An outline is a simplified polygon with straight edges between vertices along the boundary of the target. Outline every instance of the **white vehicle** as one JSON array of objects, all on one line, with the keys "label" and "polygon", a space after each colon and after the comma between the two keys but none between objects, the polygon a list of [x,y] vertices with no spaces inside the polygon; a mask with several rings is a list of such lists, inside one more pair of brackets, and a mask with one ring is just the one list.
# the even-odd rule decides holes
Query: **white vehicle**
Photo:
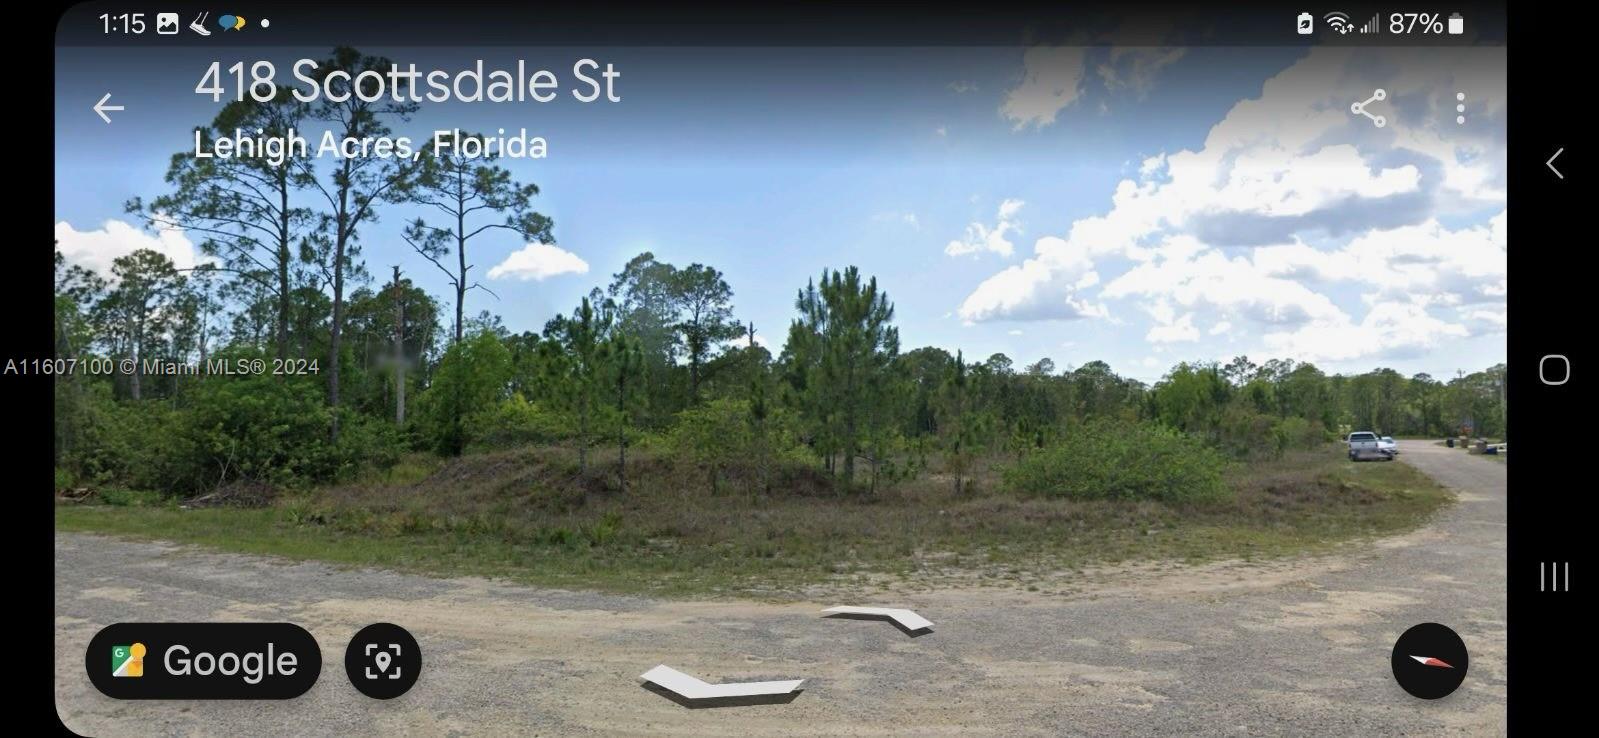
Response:
[{"label": "white vehicle", "polygon": [[1346,439],[1350,461],[1358,461],[1364,459],[1370,459],[1393,460],[1395,452],[1393,448],[1383,449],[1382,439],[1373,432],[1363,431],[1350,433]]},{"label": "white vehicle", "polygon": [[1379,438],[1379,449],[1388,451],[1392,455],[1396,455],[1400,452],[1397,443],[1393,437],[1389,436],[1383,436]]}]

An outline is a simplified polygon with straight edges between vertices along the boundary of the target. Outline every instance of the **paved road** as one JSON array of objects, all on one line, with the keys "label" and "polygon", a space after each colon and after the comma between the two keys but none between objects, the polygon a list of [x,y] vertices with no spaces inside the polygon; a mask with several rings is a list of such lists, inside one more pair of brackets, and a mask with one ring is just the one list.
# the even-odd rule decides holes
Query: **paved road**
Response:
[{"label": "paved road", "polygon": [[[272,731],[312,735],[973,735],[1296,735],[1499,734],[1505,732],[1506,466],[1421,442],[1402,442],[1404,459],[1458,491],[1460,502],[1420,531],[1328,557],[1262,564],[1124,568],[1087,574],[1068,596],[974,589],[907,595],[895,603],[915,608],[936,622],[936,632],[913,640],[885,623],[816,618],[823,603],[660,602],[629,597],[531,589],[477,580],[442,580],[377,571],[357,571],[82,535],[57,536],[57,711],[78,732],[101,735],[255,734]],[[309,694],[288,702],[117,702],[95,692],[81,672],[86,641],[105,623],[139,620],[287,620],[308,627],[324,650],[323,676]],[[415,634],[426,656],[423,675],[410,693],[388,703],[367,699],[351,688],[342,671],[343,645],[358,628],[375,620],[401,623]],[[1457,693],[1433,703],[1409,698],[1390,678],[1391,644],[1406,627],[1425,620],[1454,626],[1471,650],[1470,675]],[[806,678],[805,691],[789,704],[690,710],[640,687],[636,676],[660,662],[713,681]]]}]

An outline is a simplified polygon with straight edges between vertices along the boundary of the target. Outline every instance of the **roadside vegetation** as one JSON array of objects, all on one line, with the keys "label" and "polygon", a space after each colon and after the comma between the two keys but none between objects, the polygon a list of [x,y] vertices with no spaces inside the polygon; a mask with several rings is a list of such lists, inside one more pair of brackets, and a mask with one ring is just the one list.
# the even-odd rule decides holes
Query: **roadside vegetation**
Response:
[{"label": "roadside vegetation", "polygon": [[1326,550],[1344,541],[1391,534],[1416,527],[1451,497],[1407,464],[1348,464],[1332,448],[1299,452],[1251,465],[1230,464],[1224,478],[1228,494],[1197,501],[1091,499],[1006,491],[1004,465],[976,473],[978,494],[956,494],[940,473],[886,485],[875,496],[837,496],[824,476],[811,468],[783,465],[781,492],[759,493],[760,469],[730,466],[717,492],[706,487],[702,469],[645,451],[630,459],[630,493],[622,496],[613,477],[583,472],[572,449],[541,448],[480,454],[440,463],[414,482],[384,476],[255,503],[260,507],[181,508],[176,500],[150,495],[111,496],[99,503],[57,507],[58,529],[176,540],[229,550],[447,575],[483,575],[537,585],[687,596],[728,595],[776,598],[799,596],[809,587],[934,586],[973,582],[1053,590],[1081,567],[1125,561],[1255,559]]}]

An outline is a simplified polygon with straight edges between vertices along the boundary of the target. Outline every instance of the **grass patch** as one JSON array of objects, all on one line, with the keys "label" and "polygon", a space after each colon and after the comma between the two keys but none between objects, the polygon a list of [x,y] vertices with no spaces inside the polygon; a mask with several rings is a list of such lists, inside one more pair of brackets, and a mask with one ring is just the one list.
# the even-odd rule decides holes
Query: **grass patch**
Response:
[{"label": "grass patch", "polygon": [[932,477],[890,485],[874,496],[832,493],[807,469],[788,469],[773,496],[709,490],[703,472],[646,455],[629,461],[629,494],[615,492],[614,469],[580,471],[570,450],[543,448],[476,455],[397,475],[401,481],[372,480],[276,499],[270,507],[185,509],[174,506],[61,505],[56,510],[56,529],[189,542],[233,551],[445,575],[483,575],[534,585],[685,596],[792,597],[813,584],[847,587],[912,575],[927,583],[977,576],[1034,587],[1052,572],[1120,561],[1275,557],[1326,549],[1343,541],[1411,530],[1453,498],[1408,464],[1350,464],[1334,449],[1228,469],[1226,482],[1236,493],[1221,501],[1191,503],[1024,497],[1001,493],[991,479],[981,496],[960,496]]}]

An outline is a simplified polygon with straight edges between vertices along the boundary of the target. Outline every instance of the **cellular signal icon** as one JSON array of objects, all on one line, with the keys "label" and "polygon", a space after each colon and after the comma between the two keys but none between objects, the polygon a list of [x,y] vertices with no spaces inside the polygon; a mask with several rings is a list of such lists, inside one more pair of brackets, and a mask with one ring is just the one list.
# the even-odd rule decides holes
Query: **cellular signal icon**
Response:
[{"label": "cellular signal icon", "polygon": [[1328,26],[1341,35],[1346,35],[1355,29],[1347,14],[1340,12],[1332,12],[1325,15],[1323,19]]},{"label": "cellular signal icon", "polygon": [[1374,14],[1365,24],[1360,27],[1359,32],[1362,34],[1377,34],[1381,33],[1381,29],[1380,14]]}]

